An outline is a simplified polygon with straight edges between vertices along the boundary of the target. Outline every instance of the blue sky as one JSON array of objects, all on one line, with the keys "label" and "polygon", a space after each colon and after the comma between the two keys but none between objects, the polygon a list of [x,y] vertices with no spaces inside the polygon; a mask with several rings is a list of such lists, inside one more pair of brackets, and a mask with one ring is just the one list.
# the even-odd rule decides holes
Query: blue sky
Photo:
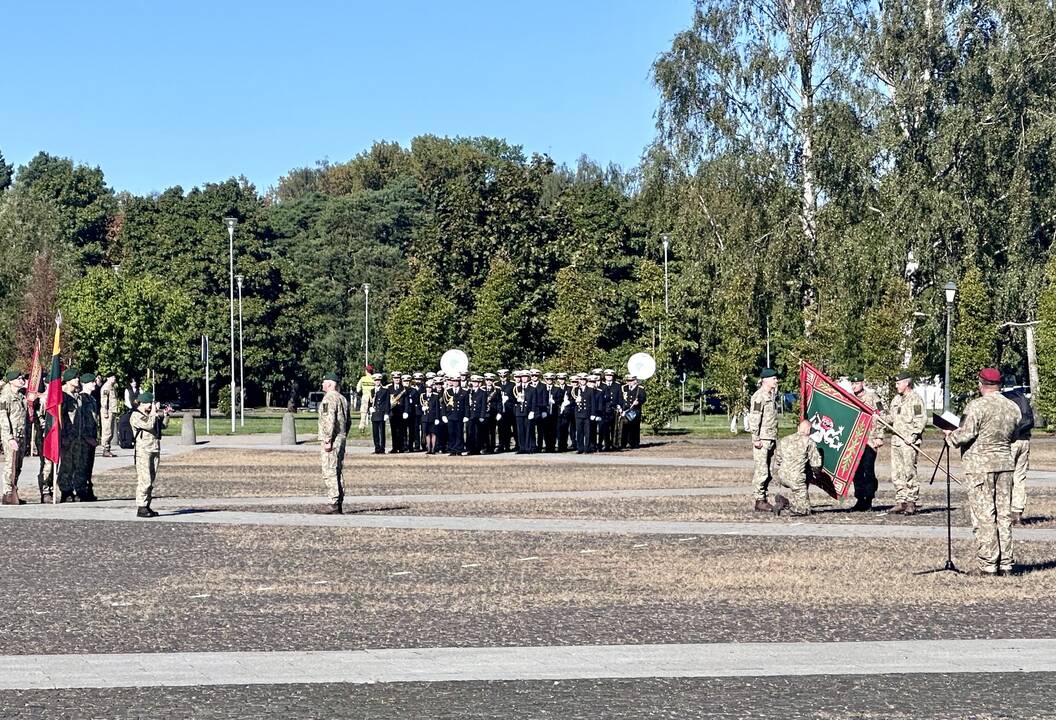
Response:
[{"label": "blue sky", "polygon": [[187,188],[243,173],[263,191],[290,169],[320,160],[343,161],[382,139],[405,143],[418,134],[497,136],[572,165],[581,154],[631,168],[653,136],[657,94],[648,77],[652,61],[691,20],[691,0],[582,0],[518,2],[451,0],[444,2],[229,1],[139,2],[42,2],[9,3],[0,13],[5,61],[0,73],[0,150],[8,161],[22,165],[40,150],[102,167],[112,187],[141,194],[177,185]]}]

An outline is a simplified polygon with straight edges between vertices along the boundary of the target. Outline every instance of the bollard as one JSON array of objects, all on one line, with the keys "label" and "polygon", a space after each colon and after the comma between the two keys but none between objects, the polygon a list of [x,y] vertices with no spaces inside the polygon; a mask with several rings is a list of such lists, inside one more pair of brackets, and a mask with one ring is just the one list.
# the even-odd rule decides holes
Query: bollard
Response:
[{"label": "bollard", "polygon": [[182,416],[181,429],[181,444],[186,445],[196,445],[196,434],[194,422],[194,415],[190,412],[184,412]]},{"label": "bollard", "polygon": [[295,419],[295,415],[291,412],[287,411],[283,416],[280,443],[282,445],[297,445]]}]

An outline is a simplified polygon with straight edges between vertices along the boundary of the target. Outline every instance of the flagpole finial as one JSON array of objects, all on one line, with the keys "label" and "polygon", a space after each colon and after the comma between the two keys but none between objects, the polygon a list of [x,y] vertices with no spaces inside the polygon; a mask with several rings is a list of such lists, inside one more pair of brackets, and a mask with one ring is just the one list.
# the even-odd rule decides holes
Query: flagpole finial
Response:
[{"label": "flagpole finial", "polygon": [[61,326],[62,324],[62,316],[61,311],[58,311],[55,318],[55,322],[56,326]]}]

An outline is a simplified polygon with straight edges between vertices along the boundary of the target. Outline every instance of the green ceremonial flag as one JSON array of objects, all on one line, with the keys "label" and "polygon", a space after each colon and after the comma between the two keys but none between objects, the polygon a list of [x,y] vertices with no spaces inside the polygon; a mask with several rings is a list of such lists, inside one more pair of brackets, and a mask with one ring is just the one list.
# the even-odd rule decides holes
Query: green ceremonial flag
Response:
[{"label": "green ceremonial flag", "polygon": [[874,410],[857,399],[808,362],[802,362],[801,367],[801,417],[810,421],[813,429],[811,436],[822,456],[824,473],[831,479],[835,496],[846,496],[855,476],[873,421]]}]

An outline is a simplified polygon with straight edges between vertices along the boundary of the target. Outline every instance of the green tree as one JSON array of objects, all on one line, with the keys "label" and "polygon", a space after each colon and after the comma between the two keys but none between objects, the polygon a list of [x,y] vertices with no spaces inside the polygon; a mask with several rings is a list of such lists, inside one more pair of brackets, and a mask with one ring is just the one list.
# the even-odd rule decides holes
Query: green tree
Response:
[{"label": "green tree", "polygon": [[456,306],[442,292],[434,269],[423,267],[417,271],[405,295],[390,312],[384,330],[388,345],[387,364],[390,369],[399,369],[403,371],[414,371],[437,367],[441,356],[450,346]]},{"label": "green tree", "polygon": [[652,429],[654,433],[658,433],[680,415],[680,391],[675,379],[674,370],[669,366],[660,366],[654,376],[642,386],[646,388],[647,400],[642,409],[642,422]]},{"label": "green tree", "polygon": [[0,152],[0,194],[11,185],[13,174],[13,166],[5,161],[2,152]]},{"label": "green tree", "polygon": [[492,369],[510,366],[518,357],[518,340],[523,318],[522,296],[517,282],[515,268],[504,251],[492,257],[488,274],[482,286],[476,294],[476,302],[470,322],[469,345],[469,356],[474,367],[482,369]]},{"label": "green tree", "polygon": [[597,297],[594,290],[599,280],[595,273],[583,273],[574,266],[569,266],[558,271],[555,282],[556,306],[547,314],[548,338],[557,349],[554,364],[570,371],[580,370],[585,371],[594,367],[600,356],[599,345],[601,334],[601,324],[598,318],[599,311]]},{"label": "green tree", "polygon": [[153,370],[160,382],[187,381],[195,374],[198,353],[197,332],[191,322],[193,314],[191,300],[183,291],[158,277],[146,275],[119,275],[108,269],[96,268],[89,270],[79,281],[64,288],[60,294],[59,305],[75,360],[80,366],[106,374],[114,373],[123,378],[143,378],[146,370]]},{"label": "green tree", "polygon": [[1047,419],[1056,418],[1056,253],[1051,253],[1045,268],[1046,283],[1038,300],[1038,324],[1036,334],[1037,355],[1039,378],[1039,396],[1037,400],[1037,406],[1040,415]]},{"label": "green tree", "polygon": [[958,293],[951,349],[951,396],[971,393],[977,388],[977,375],[980,369],[993,364],[995,356],[997,336],[986,286],[978,266],[970,265],[958,284]]}]

